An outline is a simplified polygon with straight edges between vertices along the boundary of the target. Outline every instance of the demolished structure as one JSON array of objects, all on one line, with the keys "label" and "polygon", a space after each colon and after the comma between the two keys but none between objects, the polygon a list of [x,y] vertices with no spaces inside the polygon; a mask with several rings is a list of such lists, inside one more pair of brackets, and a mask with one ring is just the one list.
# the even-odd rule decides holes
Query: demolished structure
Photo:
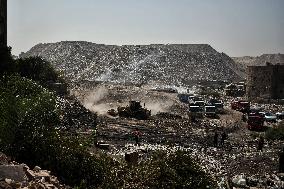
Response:
[{"label": "demolished structure", "polygon": [[283,99],[284,97],[284,65],[276,64],[278,65],[273,65],[267,62],[266,66],[250,66],[248,67],[247,88],[246,95],[249,99],[253,99],[257,97],[264,99]]}]

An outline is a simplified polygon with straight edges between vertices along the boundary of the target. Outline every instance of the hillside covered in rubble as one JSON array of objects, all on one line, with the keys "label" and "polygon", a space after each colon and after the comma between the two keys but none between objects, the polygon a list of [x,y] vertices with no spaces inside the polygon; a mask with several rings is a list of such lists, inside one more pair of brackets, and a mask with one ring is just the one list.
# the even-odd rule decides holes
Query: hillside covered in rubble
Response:
[{"label": "hillside covered in rubble", "polygon": [[169,44],[165,45],[161,44],[145,45],[127,45],[121,46],[97,44],[89,42],[83,42],[75,41],[73,42],[65,41],[63,42],[40,44],[33,47],[27,52],[20,55],[20,57],[39,56],[49,61],[54,65],[56,69],[63,71],[67,78],[74,82],[78,82],[86,80],[91,81],[103,81],[119,83],[132,83],[136,84],[147,83],[157,83],[167,85],[185,85],[197,82],[201,80],[239,80],[244,76],[237,65],[230,57],[223,53],[219,53],[209,45],[205,44]]}]

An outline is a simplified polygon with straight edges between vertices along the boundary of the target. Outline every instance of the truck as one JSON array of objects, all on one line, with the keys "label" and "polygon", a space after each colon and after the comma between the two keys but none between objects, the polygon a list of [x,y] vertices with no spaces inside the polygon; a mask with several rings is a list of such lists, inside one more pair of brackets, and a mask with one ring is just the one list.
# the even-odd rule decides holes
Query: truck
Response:
[{"label": "truck", "polygon": [[249,114],[248,117],[247,124],[247,128],[250,130],[254,130],[261,131],[263,128],[264,123],[264,119],[262,115],[253,114]]},{"label": "truck", "polygon": [[239,111],[243,113],[248,113],[250,110],[250,102],[243,100],[235,100],[231,102],[231,109]]},{"label": "truck", "polygon": [[205,105],[204,112],[204,113],[206,117],[216,118],[217,117],[216,110],[216,106],[208,105],[206,107]]},{"label": "truck", "polygon": [[195,118],[203,118],[203,108],[199,106],[194,105],[190,105],[189,108],[189,118],[194,121],[195,120],[197,119]]},{"label": "truck", "polygon": [[208,104],[216,107],[216,112],[219,113],[223,113],[224,111],[224,104],[222,100],[216,99],[210,99],[208,102]]}]

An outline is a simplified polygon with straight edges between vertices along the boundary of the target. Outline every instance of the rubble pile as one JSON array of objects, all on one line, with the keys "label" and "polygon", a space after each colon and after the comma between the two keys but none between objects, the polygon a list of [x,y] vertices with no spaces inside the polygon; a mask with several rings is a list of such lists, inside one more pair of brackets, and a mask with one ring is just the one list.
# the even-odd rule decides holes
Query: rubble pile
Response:
[{"label": "rubble pile", "polygon": [[60,183],[57,178],[58,177],[52,176],[50,171],[44,170],[37,166],[34,167],[34,169],[30,169],[27,165],[18,163],[13,161],[14,162],[9,162],[9,160],[5,155],[0,152],[0,189],[14,189],[12,188],[27,189],[29,188],[34,189],[67,189],[72,188],[65,185],[60,184]]},{"label": "rubble pile", "polygon": [[86,80],[91,81],[104,81],[120,83],[132,83],[137,84],[155,82],[159,82],[165,85],[172,85],[189,84],[203,80],[230,80],[239,79],[244,76],[235,62],[224,53],[220,53],[215,50],[209,45],[205,44],[167,45],[127,45],[123,46],[105,45],[79,41],[71,42],[66,41],[56,43],[38,44],[19,57],[40,56],[49,61],[59,70],[63,71],[66,77],[73,82],[78,82]]}]

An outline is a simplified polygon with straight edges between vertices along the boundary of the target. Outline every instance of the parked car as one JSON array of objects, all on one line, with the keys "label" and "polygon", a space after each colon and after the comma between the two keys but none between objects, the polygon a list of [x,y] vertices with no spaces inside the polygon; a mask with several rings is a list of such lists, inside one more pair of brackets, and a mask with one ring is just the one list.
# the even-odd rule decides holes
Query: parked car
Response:
[{"label": "parked car", "polygon": [[282,120],[284,119],[284,112],[277,112],[276,115],[277,119]]},{"label": "parked car", "polygon": [[277,117],[276,116],[275,114],[268,112],[266,113],[265,114],[265,121],[268,122],[276,122]]}]

